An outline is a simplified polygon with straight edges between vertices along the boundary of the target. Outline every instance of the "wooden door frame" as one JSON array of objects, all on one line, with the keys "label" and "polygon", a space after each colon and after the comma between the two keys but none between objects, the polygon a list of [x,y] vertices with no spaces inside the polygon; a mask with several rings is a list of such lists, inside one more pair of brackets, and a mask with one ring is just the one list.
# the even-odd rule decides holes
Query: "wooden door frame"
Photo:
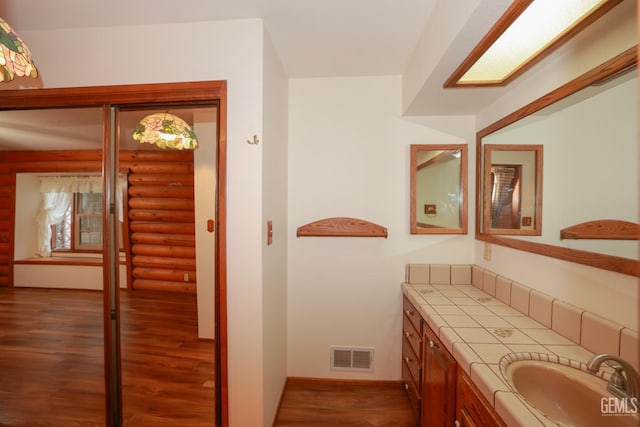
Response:
[{"label": "wooden door frame", "polygon": [[[201,81],[199,82],[167,83],[61,88],[13,90],[2,90],[0,98],[0,110],[78,107],[126,107],[162,105],[217,106],[218,116],[216,154],[216,182],[215,213],[216,228],[215,233],[215,364],[216,368],[215,385],[216,425],[222,427],[228,425],[227,322],[226,263],[226,155],[227,111],[227,88],[226,81]],[[110,349],[111,343],[105,340],[105,355]],[[104,322],[108,322],[108,307],[105,307]]]}]

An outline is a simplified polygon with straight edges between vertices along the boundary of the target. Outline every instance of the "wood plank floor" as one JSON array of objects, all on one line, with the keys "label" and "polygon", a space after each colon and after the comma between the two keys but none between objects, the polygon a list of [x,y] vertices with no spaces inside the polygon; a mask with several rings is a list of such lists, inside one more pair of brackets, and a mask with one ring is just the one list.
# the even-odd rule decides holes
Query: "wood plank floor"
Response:
[{"label": "wood plank floor", "polygon": [[295,426],[318,427],[361,427],[370,426],[383,427],[417,427],[417,421],[412,410],[406,393],[400,385],[394,386],[387,384],[313,381],[297,380],[290,380],[285,389],[274,427]]},{"label": "wood plank floor", "polygon": [[[15,288],[0,288],[0,426],[104,426],[104,381],[103,358],[102,294],[98,292]],[[121,322],[123,402],[124,426],[214,426],[214,343],[197,339],[196,299],[194,295],[140,291],[129,293],[121,292]]]}]

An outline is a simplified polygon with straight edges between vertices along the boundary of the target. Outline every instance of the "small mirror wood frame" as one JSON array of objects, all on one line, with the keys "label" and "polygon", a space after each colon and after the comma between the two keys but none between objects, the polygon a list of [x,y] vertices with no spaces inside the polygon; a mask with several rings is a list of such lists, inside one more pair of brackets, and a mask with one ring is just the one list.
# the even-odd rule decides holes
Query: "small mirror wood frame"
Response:
[{"label": "small mirror wood frame", "polygon": [[543,145],[500,145],[486,144],[484,148],[483,183],[483,232],[489,234],[512,235],[530,235],[537,236],[541,235],[542,225],[542,187],[543,165]]},{"label": "small mirror wood frame", "polygon": [[467,146],[463,144],[455,144],[435,145],[426,144],[422,145],[411,145],[410,176],[410,234],[468,234],[467,190],[468,163],[467,156]]}]

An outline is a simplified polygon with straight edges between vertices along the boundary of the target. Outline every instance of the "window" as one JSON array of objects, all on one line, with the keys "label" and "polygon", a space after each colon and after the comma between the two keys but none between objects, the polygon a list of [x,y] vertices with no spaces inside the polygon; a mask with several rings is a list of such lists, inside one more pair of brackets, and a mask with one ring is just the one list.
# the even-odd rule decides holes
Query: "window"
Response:
[{"label": "window", "polygon": [[73,200],[66,212],[63,219],[59,223],[52,225],[52,231],[51,248],[55,251],[100,251],[102,247],[102,193],[74,193]]}]

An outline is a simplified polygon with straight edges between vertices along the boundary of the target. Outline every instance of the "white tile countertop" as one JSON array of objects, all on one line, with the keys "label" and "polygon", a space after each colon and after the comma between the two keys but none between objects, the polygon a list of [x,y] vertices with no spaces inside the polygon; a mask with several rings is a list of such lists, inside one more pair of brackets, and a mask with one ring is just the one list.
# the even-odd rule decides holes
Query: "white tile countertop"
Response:
[{"label": "white tile countertop", "polygon": [[460,366],[464,370],[507,425],[529,427],[558,425],[554,421],[546,417],[524,401],[504,379],[500,369],[500,361],[504,356],[515,353],[523,353],[525,357],[537,358],[539,354],[550,354],[550,361],[585,369],[585,364],[594,354],[588,350],[472,285],[448,284],[416,284],[402,283],[402,292],[414,305]]}]

